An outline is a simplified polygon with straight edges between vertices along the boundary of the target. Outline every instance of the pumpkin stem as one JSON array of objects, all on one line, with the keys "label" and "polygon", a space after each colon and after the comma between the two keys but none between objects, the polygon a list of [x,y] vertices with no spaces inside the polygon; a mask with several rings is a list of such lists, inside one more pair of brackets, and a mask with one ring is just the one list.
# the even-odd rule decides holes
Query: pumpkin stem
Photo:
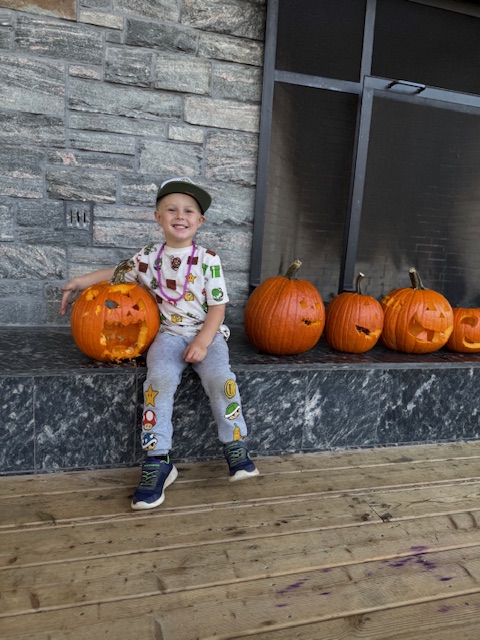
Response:
[{"label": "pumpkin stem", "polygon": [[132,269],[131,260],[129,259],[125,259],[118,264],[114,272],[113,277],[110,284],[125,284],[125,273]]},{"label": "pumpkin stem", "polygon": [[288,269],[285,275],[285,277],[289,279],[293,279],[300,268],[302,264],[302,263],[299,259],[295,259],[291,264]]},{"label": "pumpkin stem", "polygon": [[361,290],[360,283],[364,276],[364,274],[360,272],[359,273],[357,276],[355,285],[356,293],[360,295],[362,294]]},{"label": "pumpkin stem", "polygon": [[413,267],[409,269],[409,274],[413,289],[420,290],[426,289],[425,288],[419,274],[418,273],[414,267]]}]

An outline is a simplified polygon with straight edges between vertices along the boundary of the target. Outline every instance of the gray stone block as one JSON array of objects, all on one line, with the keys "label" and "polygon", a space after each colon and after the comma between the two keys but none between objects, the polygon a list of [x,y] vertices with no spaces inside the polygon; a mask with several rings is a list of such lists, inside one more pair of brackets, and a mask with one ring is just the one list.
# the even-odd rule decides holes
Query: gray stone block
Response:
[{"label": "gray stone block", "polygon": [[121,201],[126,205],[150,207],[153,211],[155,207],[155,197],[161,180],[151,176],[143,176],[138,174],[130,175],[125,174],[121,176]]},{"label": "gray stone block", "polygon": [[0,28],[0,49],[4,50],[8,50],[12,49],[13,41],[13,31],[9,28]]},{"label": "gray stone block", "polygon": [[17,225],[21,227],[40,227],[49,230],[64,230],[64,206],[63,202],[54,202],[45,200],[35,201],[29,201],[27,200],[18,202],[18,210],[16,218]]},{"label": "gray stone block", "polygon": [[119,116],[100,115],[96,115],[72,113],[69,119],[69,125],[71,129],[77,129],[92,130],[152,137],[160,137],[165,138],[166,132],[166,125],[161,122],[157,122],[150,120],[142,120]]},{"label": "gray stone block", "polygon": [[256,1],[242,0],[184,0],[181,23],[206,31],[210,31],[257,40],[263,40],[265,27],[265,5]]},{"label": "gray stone block", "polygon": [[237,227],[232,227],[228,225],[220,225],[212,229],[207,225],[203,225],[198,232],[197,237],[198,243],[217,252],[220,256],[224,268],[226,272],[248,272],[250,264],[251,244],[251,234],[249,228]]},{"label": "gray stone block", "polygon": [[105,65],[105,80],[116,83],[143,86],[150,86],[152,79],[152,66],[153,54],[145,51],[133,49],[127,49],[119,47],[108,47],[106,52]]},{"label": "gray stone block", "polygon": [[178,54],[158,54],[156,58],[154,87],[162,89],[206,95],[210,94],[211,78],[211,62],[197,58],[193,56],[181,56]]},{"label": "gray stone block", "polygon": [[[20,297],[20,290],[15,288],[15,280],[42,280],[49,279],[54,280],[64,278],[66,273],[66,253],[64,249],[59,247],[24,245],[13,246],[7,243],[0,244],[0,283],[2,287],[2,292],[10,296],[16,295]],[[13,280],[9,283],[1,281],[2,279]]]},{"label": "gray stone block", "polygon": [[187,96],[185,99],[185,119],[187,123],[232,130],[236,130],[250,132],[257,132],[259,127],[260,108],[258,106],[226,100],[213,100],[208,98],[193,96]]},{"label": "gray stone block", "polygon": [[102,80],[102,68],[96,66],[74,65],[70,65],[68,71],[70,76],[84,78],[94,80]]},{"label": "gray stone block", "polygon": [[75,148],[79,149],[128,155],[135,155],[135,139],[129,137],[105,133],[76,131],[70,133],[70,145]]},{"label": "gray stone block", "polygon": [[206,164],[206,175],[210,179],[253,186],[256,182],[256,162],[258,147],[258,136],[250,134],[230,133],[210,133],[207,138],[205,154]]},{"label": "gray stone block", "polygon": [[93,168],[105,171],[134,171],[136,164],[135,158],[131,157],[101,153],[76,152],[56,150],[47,152],[47,162],[50,164],[88,168]]},{"label": "gray stone block", "polygon": [[6,205],[0,204],[0,242],[13,242],[15,238],[14,237],[14,215],[13,206]]},{"label": "gray stone block", "polygon": [[140,173],[153,174],[169,174],[171,175],[184,174],[192,177],[200,175],[202,155],[202,150],[200,146],[188,144],[171,144],[167,142],[144,140],[139,144]]},{"label": "gray stone block", "polygon": [[204,129],[195,127],[187,127],[179,125],[169,125],[168,130],[168,137],[170,140],[174,140],[182,142],[189,142],[194,143],[203,144],[205,135]]},{"label": "gray stone block", "polygon": [[212,204],[207,213],[207,222],[204,228],[208,229],[210,224],[215,225],[226,223],[233,225],[247,225],[251,226],[254,217],[255,199],[255,189],[229,183],[219,184],[207,184],[207,188],[212,197]]},{"label": "gray stone block", "polygon": [[43,151],[37,149],[6,145],[0,146],[0,195],[4,195],[16,197],[35,198],[39,198],[43,197],[44,191],[42,166],[44,162],[44,155]]},{"label": "gray stone block", "polygon": [[65,170],[49,168],[46,174],[47,192],[51,198],[71,200],[106,202],[116,202],[116,176],[109,173],[90,172],[82,170]]},{"label": "gray stone block", "polygon": [[145,18],[151,18],[155,20],[174,22],[178,22],[180,15],[180,8],[181,4],[180,0],[114,0],[114,8],[116,11]]},{"label": "gray stone block", "polygon": [[107,9],[112,9],[112,0],[79,0],[80,7],[91,8],[104,9],[109,10]]},{"label": "gray stone block", "polygon": [[130,248],[132,249],[131,255],[135,254],[139,249],[151,242],[155,242],[160,236],[160,230],[158,225],[155,221],[149,222],[143,221],[107,220],[101,219],[94,221],[93,236],[93,242],[95,246],[108,246]]},{"label": "gray stone block", "polygon": [[44,289],[46,324],[48,325],[63,326],[70,326],[70,314],[60,315],[59,312],[62,296],[62,292],[61,285],[58,286],[47,284]]},{"label": "gray stone block", "polygon": [[123,18],[109,13],[97,11],[81,10],[78,22],[95,25],[111,29],[117,29],[119,30],[123,28]]},{"label": "gray stone block", "polygon": [[63,0],[60,2],[53,0],[2,0],[2,5],[13,9],[26,11],[33,13],[47,15],[69,20],[76,20],[76,0]]},{"label": "gray stone block", "polygon": [[7,112],[0,112],[0,142],[4,143],[17,145],[26,144],[34,144],[44,146],[64,147],[65,143],[65,127],[64,118],[56,116],[51,116],[40,114],[22,114]]},{"label": "gray stone block", "polygon": [[86,246],[90,244],[90,235],[89,231],[85,230],[69,229],[67,233],[60,231],[53,231],[47,228],[40,228],[19,229],[17,232],[17,238],[19,242],[27,244],[57,245],[64,246],[71,244],[78,246]]},{"label": "gray stone block", "polygon": [[16,29],[15,40],[17,50],[34,54],[36,56],[47,56],[51,58],[73,60],[77,62],[92,63],[98,63],[103,53],[102,33],[97,29],[93,29],[86,25],[73,24],[50,19],[41,19],[19,16]]},{"label": "gray stone block", "polygon": [[64,64],[60,62],[43,61],[16,55],[0,54],[0,103],[3,109],[9,109],[29,113],[55,115],[63,117],[65,110],[65,81]]},{"label": "gray stone block", "polygon": [[140,220],[144,220],[150,222],[153,220],[153,213],[151,207],[140,208],[136,208],[118,205],[94,205],[94,215],[96,219],[103,218],[112,218],[118,220],[122,219],[139,221]]},{"label": "gray stone block", "polygon": [[172,94],[164,94],[131,87],[122,87],[94,82],[89,82],[79,78],[72,78],[68,103],[70,108],[76,111],[105,114],[150,120],[177,118],[181,116],[182,110],[182,101],[180,97]]},{"label": "gray stone block", "polygon": [[199,37],[197,55],[202,57],[235,62],[242,64],[248,64],[261,67],[263,63],[263,43],[245,39],[208,33],[200,33]]},{"label": "gray stone block", "polygon": [[212,87],[212,93],[213,97],[231,99],[242,101],[260,102],[262,90],[262,82],[263,74],[262,69],[256,67],[223,63],[218,62],[213,66]]},{"label": "gray stone block", "polygon": [[91,270],[99,268],[104,268],[112,266],[118,263],[122,260],[130,256],[130,252],[125,253],[125,249],[108,248],[104,247],[98,248],[94,247],[80,248],[72,246],[68,250],[69,266],[80,266]]},{"label": "gray stone block", "polygon": [[190,53],[195,54],[197,50],[197,35],[194,31],[169,24],[154,23],[135,20],[127,20],[125,32],[125,43],[129,45],[142,46],[149,47],[161,51],[166,51]]}]

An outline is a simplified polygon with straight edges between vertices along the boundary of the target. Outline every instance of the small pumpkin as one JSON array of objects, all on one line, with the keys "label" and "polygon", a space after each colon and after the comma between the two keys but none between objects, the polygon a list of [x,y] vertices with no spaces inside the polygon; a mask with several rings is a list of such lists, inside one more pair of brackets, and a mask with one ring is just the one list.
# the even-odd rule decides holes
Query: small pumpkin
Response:
[{"label": "small pumpkin", "polygon": [[125,282],[123,276],[128,267],[128,261],[124,261],[118,265],[111,282],[105,281],[91,286],[84,290],[74,303],[71,316],[71,331],[76,344],[81,351],[95,360],[116,362],[137,357],[148,348],[158,332],[160,325],[160,318],[157,303],[147,289],[134,282]]},{"label": "small pumpkin", "polygon": [[246,335],[255,347],[263,352],[278,355],[288,355],[302,353],[312,348],[321,337],[325,323],[325,308],[320,294],[313,284],[305,280],[295,279],[295,276],[302,264],[300,260],[295,260],[290,266],[285,276],[274,276],[266,279],[252,292],[245,307],[244,318]]},{"label": "small pumpkin", "polygon": [[382,343],[390,349],[408,353],[428,353],[436,351],[446,344],[453,330],[453,310],[447,299],[440,293],[424,287],[420,277],[415,268],[410,268],[409,273],[412,287],[396,289],[385,296],[381,302],[384,312],[384,325],[381,337]]},{"label": "small pumpkin", "polygon": [[446,345],[449,350],[465,353],[476,353],[480,352],[480,308],[453,308],[453,330]]},{"label": "small pumpkin", "polygon": [[360,284],[365,274],[359,273],[356,280],[355,292],[343,292],[336,296],[328,305],[326,311],[325,336],[329,346],[338,351],[353,353],[363,353],[371,349],[378,341],[382,331],[384,319],[384,313],[380,302],[371,296],[362,294]]}]

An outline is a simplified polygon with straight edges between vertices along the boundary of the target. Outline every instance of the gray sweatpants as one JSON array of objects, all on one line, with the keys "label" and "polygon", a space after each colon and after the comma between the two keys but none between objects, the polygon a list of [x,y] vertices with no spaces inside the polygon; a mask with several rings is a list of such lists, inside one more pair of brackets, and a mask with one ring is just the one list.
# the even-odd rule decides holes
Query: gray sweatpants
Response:
[{"label": "gray sweatpants", "polygon": [[[174,396],[182,377],[182,373],[188,365],[183,359],[182,355],[186,347],[192,339],[159,332],[147,353],[147,377],[144,384],[144,408],[142,424],[142,448],[150,455],[163,455],[168,453],[172,447],[173,426],[172,419]],[[230,367],[228,346],[224,337],[218,334],[208,348],[206,357],[202,362],[191,365],[200,378],[204,389],[209,399],[213,415],[217,425],[219,441],[223,443],[231,442],[247,435],[247,428],[242,414],[240,397],[235,376]]]}]

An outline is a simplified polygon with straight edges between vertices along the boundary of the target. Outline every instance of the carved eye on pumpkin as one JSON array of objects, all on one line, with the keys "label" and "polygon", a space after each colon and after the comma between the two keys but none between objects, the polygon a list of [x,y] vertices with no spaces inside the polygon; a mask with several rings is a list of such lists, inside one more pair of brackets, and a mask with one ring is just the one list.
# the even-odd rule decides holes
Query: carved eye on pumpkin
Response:
[{"label": "carved eye on pumpkin", "polygon": [[384,319],[384,314],[381,304],[374,298],[361,293],[360,282],[364,276],[361,272],[356,278],[356,292],[344,292],[336,296],[329,304],[326,311],[325,336],[330,347],[342,352],[361,353],[368,351],[377,343],[382,331]]},{"label": "carved eye on pumpkin", "polygon": [[476,308],[469,309],[467,308],[453,308],[454,321],[452,333],[447,343],[447,347],[451,350],[466,353],[475,353],[480,352],[480,309]]},{"label": "carved eye on pumpkin", "polygon": [[451,306],[444,296],[437,292],[424,288],[419,275],[412,267],[409,271],[412,287],[394,290],[386,296],[381,302],[385,315],[384,327],[381,338],[384,345],[392,349],[409,353],[429,353],[437,350],[446,344],[453,330],[453,312]]},{"label": "carved eye on pumpkin", "polygon": [[73,306],[71,318],[71,331],[78,348],[91,358],[102,361],[118,361],[136,357],[145,351],[150,345],[158,331],[160,324],[159,312],[156,302],[147,290],[135,283],[114,283],[116,275],[114,281],[98,283],[84,290]]}]

